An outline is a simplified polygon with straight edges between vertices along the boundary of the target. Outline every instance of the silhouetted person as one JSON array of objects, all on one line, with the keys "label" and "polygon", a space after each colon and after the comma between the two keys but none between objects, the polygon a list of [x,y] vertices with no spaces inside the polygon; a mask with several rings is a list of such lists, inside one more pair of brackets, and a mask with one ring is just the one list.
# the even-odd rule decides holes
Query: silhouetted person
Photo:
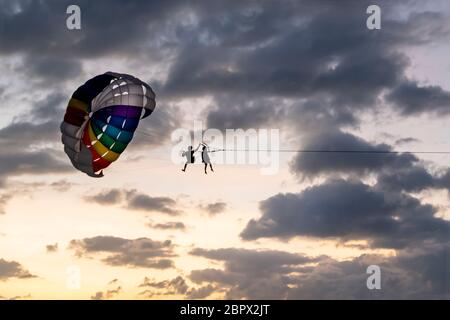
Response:
[{"label": "silhouetted person", "polygon": [[183,156],[187,157],[186,158],[186,162],[182,171],[185,172],[187,165],[191,163],[194,163],[195,161],[194,153],[199,149],[200,145],[199,145],[194,151],[192,146],[189,146],[187,151],[183,152]]},{"label": "silhouetted person", "polygon": [[202,154],[202,161],[204,164],[204,171],[206,175],[207,173],[207,168],[208,164],[209,164],[211,171],[214,172],[209,156],[207,148],[207,146],[203,145],[202,151],[201,156]]}]

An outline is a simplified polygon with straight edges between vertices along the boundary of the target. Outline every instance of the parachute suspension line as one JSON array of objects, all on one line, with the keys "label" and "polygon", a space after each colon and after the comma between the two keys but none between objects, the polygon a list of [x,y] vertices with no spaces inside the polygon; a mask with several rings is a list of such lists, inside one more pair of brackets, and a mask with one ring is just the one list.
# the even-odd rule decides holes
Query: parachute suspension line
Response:
[{"label": "parachute suspension line", "polygon": [[387,151],[379,150],[326,150],[316,149],[318,150],[312,149],[214,149],[209,152],[231,151],[240,152],[274,152],[297,153],[337,153],[360,154],[450,154],[450,151],[391,151],[385,150]]},{"label": "parachute suspension line", "polygon": [[135,130],[135,132],[149,137],[153,137],[156,135],[143,131],[139,130]]},{"label": "parachute suspension line", "polygon": [[[210,148],[209,152],[267,152],[272,152],[295,153],[331,153],[354,154],[450,154],[450,151],[441,151],[437,150],[427,151],[406,151],[384,150],[356,150],[340,149],[336,150],[316,149],[216,149]],[[154,137],[155,135],[141,130],[137,130],[134,132],[150,137]]]}]

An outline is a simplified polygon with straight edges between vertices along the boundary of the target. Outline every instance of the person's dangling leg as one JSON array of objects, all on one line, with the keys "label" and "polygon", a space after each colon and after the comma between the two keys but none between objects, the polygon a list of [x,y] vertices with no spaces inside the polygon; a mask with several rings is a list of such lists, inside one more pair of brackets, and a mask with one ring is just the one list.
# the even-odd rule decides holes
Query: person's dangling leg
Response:
[{"label": "person's dangling leg", "polygon": [[181,170],[184,172],[185,172],[188,162],[186,162],[183,169]]},{"label": "person's dangling leg", "polygon": [[205,163],[204,170],[205,174],[207,174],[207,163]]},{"label": "person's dangling leg", "polygon": [[209,164],[210,166],[210,168],[213,173],[214,171],[211,163]]}]

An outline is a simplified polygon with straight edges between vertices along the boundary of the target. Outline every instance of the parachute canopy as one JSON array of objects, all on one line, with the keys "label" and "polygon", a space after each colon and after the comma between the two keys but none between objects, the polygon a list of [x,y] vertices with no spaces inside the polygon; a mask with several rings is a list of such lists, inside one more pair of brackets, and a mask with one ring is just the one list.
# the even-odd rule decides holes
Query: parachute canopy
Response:
[{"label": "parachute canopy", "polygon": [[131,141],[140,120],[150,115],[155,107],[155,94],[149,85],[130,75],[108,72],[89,80],[75,91],[70,100],[62,123],[60,127],[62,135],[62,141],[65,151],[75,168],[93,177],[99,177],[103,176],[102,170],[118,159],[120,155]]}]

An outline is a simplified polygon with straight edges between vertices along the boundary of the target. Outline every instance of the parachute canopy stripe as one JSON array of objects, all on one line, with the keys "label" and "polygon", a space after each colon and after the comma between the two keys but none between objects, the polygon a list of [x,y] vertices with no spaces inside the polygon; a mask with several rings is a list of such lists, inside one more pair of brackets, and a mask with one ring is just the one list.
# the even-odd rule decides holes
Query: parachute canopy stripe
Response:
[{"label": "parachute canopy stripe", "polygon": [[68,123],[75,126],[80,127],[85,121],[88,114],[82,110],[71,107],[67,107],[65,115],[64,118],[64,122]]},{"label": "parachute canopy stripe", "polygon": [[84,113],[88,113],[89,111],[89,105],[86,103],[80,100],[74,98],[70,98],[68,106],[71,108],[78,109],[84,112]]},{"label": "parachute canopy stripe", "polygon": [[[96,172],[101,170],[107,167],[112,163],[102,158],[96,151],[96,150],[91,147],[88,147],[89,151],[91,155],[91,160],[90,164],[92,167],[93,172]],[[85,132],[85,134],[83,138],[83,142],[86,143],[90,143],[90,140],[88,132]]]},{"label": "parachute canopy stripe", "polygon": [[139,123],[139,118],[126,118],[114,116],[109,119],[110,120],[106,119],[107,124],[116,128],[131,132],[135,131]]},{"label": "parachute canopy stripe", "polygon": [[[119,129],[125,129],[123,130],[134,132],[137,127],[141,117],[130,117],[129,115],[125,116],[115,115],[107,109],[102,109],[98,111],[94,114],[92,118],[103,122],[113,126]],[[138,108],[140,109],[138,113],[140,115],[142,108]]]},{"label": "parachute canopy stripe", "polygon": [[87,126],[87,127],[89,138],[91,142],[91,146],[90,148],[95,150],[100,156],[102,158],[110,162],[114,162],[121,155],[111,150],[100,142],[96,137],[90,125]]},{"label": "parachute canopy stripe", "polygon": [[117,105],[119,106],[114,106],[112,111],[112,115],[117,116],[131,118],[140,118],[142,111],[142,107],[129,106]]},{"label": "parachute canopy stripe", "polygon": [[141,115],[142,111],[142,107],[130,106],[118,105],[114,105],[116,106],[112,106],[106,107],[97,111],[96,114],[101,115],[117,116],[122,117],[131,118],[135,118],[139,119]]},{"label": "parachute canopy stripe", "polygon": [[93,124],[99,128],[104,134],[106,134],[114,139],[119,141],[123,143],[128,143],[132,140],[133,136],[133,133],[128,131],[117,128],[95,119],[92,119]]},{"label": "parachute canopy stripe", "polygon": [[102,170],[118,159],[120,155],[131,141],[141,119],[150,115],[155,107],[155,94],[149,85],[130,75],[108,72],[88,80],[75,91],[69,101],[61,128],[62,138],[64,149],[74,167],[90,176],[97,177],[103,176]]},{"label": "parachute canopy stripe", "polygon": [[73,93],[72,97],[78,100],[83,101],[90,104],[92,100],[108,86],[111,80],[115,78],[112,74],[104,73],[106,74],[99,75],[87,81],[84,85],[80,87]]},{"label": "parachute canopy stripe", "polygon": [[115,140],[106,134],[105,134],[96,126],[91,122],[91,126],[95,135],[100,142],[111,150],[117,153],[121,153],[124,151],[128,144],[127,143],[123,143],[117,140]]}]

